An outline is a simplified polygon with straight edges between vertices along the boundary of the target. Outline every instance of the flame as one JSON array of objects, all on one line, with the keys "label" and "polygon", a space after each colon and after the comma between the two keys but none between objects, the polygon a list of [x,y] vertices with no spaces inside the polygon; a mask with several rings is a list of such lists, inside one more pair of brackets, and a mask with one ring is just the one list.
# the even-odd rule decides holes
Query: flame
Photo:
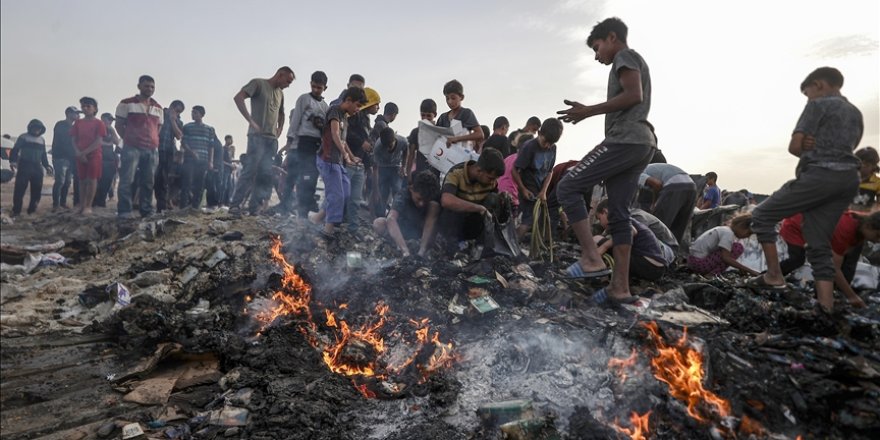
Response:
[{"label": "flame", "polygon": [[649,431],[649,417],[652,411],[649,411],[640,417],[636,412],[632,412],[630,416],[630,422],[632,426],[632,429],[621,427],[615,419],[614,427],[623,434],[628,436],[632,440],[647,440],[647,435]]},{"label": "flame", "polygon": [[[334,343],[323,343],[318,338],[318,327],[313,319],[310,306],[312,301],[311,286],[296,273],[294,265],[289,264],[281,251],[282,244],[279,237],[273,237],[269,255],[282,269],[281,289],[272,294],[273,306],[267,310],[256,313],[255,318],[264,324],[262,330],[278,318],[289,315],[303,318],[300,330],[314,347],[321,351],[323,361],[332,372],[352,378],[353,386],[366,398],[376,398],[376,393],[369,389],[367,383],[358,383],[356,377],[369,377],[382,380],[393,374],[398,374],[415,362],[427,347],[433,345],[433,349],[427,361],[416,366],[422,374],[422,381],[427,380],[428,376],[440,369],[451,367],[459,358],[453,349],[452,343],[441,343],[439,332],[431,332],[428,318],[408,321],[415,327],[415,346],[410,356],[395,366],[385,366],[381,360],[382,355],[386,353],[385,341],[381,331],[387,322],[390,307],[382,302],[375,306],[373,319],[359,326],[353,326],[344,319],[340,319],[330,308],[324,310],[326,328],[334,333]],[[348,304],[342,303],[335,307],[339,310],[348,309]],[[250,302],[252,298],[248,295],[245,300]]]},{"label": "flame", "polygon": [[649,322],[642,325],[649,330],[652,339],[658,350],[658,355],[651,360],[652,367],[655,378],[669,385],[669,392],[673,397],[687,403],[689,416],[699,421],[707,423],[708,419],[703,409],[707,404],[719,417],[727,417],[730,413],[730,403],[707,390],[703,387],[703,367],[700,353],[687,346],[686,335],[686,328],[681,338],[673,346],[669,346],[659,334],[659,330],[656,322]]},{"label": "flame", "polygon": [[766,435],[766,431],[761,423],[751,418],[744,414],[740,423],[739,430],[741,434],[748,435],[753,435],[758,437],[762,437]]},{"label": "flame", "polygon": [[628,376],[626,370],[631,367],[635,364],[637,355],[635,348],[633,348],[630,356],[626,358],[611,358],[608,362],[607,367],[612,370],[616,370],[616,373],[620,379],[622,384],[625,382]]}]

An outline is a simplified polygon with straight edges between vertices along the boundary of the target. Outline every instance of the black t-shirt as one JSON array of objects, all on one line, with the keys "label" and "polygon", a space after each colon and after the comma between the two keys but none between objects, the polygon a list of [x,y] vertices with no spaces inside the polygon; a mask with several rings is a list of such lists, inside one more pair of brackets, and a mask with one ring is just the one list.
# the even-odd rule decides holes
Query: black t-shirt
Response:
[{"label": "black t-shirt", "polygon": [[414,161],[415,167],[414,175],[422,171],[427,170],[435,170],[430,165],[426,157],[419,150],[418,140],[419,128],[415,127],[411,132],[408,138],[409,145],[415,149],[415,157]]},{"label": "black t-shirt", "polygon": [[359,158],[363,161],[364,165],[368,165],[370,161],[370,154],[363,149],[363,143],[369,139],[369,134],[371,129],[368,115],[365,111],[360,111],[348,118],[348,130],[345,139],[353,155]]},{"label": "black t-shirt", "polygon": [[[462,108],[454,119],[459,120],[464,128],[468,130],[480,130],[479,123],[473,111],[467,108]],[[439,117],[436,125],[439,127],[450,127],[451,122],[449,118],[449,112],[445,112]]]},{"label": "black t-shirt", "polygon": [[494,148],[501,152],[504,158],[508,157],[511,153],[511,149],[510,142],[508,138],[502,135],[498,134],[492,134],[486,141],[483,145],[483,149],[488,148]]},{"label": "black t-shirt", "polygon": [[[398,212],[398,222],[402,228],[416,230],[420,233],[424,223],[428,210],[429,203],[426,203],[424,208],[418,208],[412,200],[409,188],[405,187],[399,190],[395,196],[391,209]],[[439,197],[431,201],[439,203]]]}]

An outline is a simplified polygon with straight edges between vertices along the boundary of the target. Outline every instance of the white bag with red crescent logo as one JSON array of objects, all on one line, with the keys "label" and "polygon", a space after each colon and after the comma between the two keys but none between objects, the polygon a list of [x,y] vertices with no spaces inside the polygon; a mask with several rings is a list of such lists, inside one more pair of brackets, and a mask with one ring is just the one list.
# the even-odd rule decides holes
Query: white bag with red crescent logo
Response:
[{"label": "white bag with red crescent logo", "polygon": [[450,127],[438,127],[426,121],[419,121],[419,152],[425,156],[430,165],[444,174],[453,166],[469,160],[476,160],[479,156],[472,148],[471,142],[459,142],[447,147],[446,142],[447,137],[468,134],[458,120],[453,120]]}]

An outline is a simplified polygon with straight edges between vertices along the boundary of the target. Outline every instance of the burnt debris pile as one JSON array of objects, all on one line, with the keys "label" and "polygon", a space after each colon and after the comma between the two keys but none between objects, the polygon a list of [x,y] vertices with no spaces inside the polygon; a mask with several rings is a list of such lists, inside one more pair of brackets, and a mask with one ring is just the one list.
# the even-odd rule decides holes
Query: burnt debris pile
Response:
[{"label": "burnt debris pile", "polygon": [[39,265],[4,274],[2,427],[5,439],[30,438],[42,435],[136,438],[139,431],[149,438],[348,439],[488,439],[871,438],[880,428],[880,293],[865,294],[868,309],[855,310],[843,305],[833,316],[817,313],[809,285],[780,292],[753,291],[736,274],[709,279],[681,271],[667,275],[658,283],[633,285],[640,302],[614,308],[597,307],[589,298],[598,285],[564,278],[559,269],[576,257],[574,245],[559,242],[554,263],[504,257],[474,259],[464,251],[450,258],[393,258],[394,248],[361,229],[328,241],[313,230],[289,220],[242,218],[217,213],[126,223],[91,218],[92,227],[71,218],[66,226],[44,224],[40,230],[4,230],[4,243],[22,251],[6,264],[24,265],[28,243],[51,243],[53,235],[80,237],[49,249],[67,258],[66,265]]}]

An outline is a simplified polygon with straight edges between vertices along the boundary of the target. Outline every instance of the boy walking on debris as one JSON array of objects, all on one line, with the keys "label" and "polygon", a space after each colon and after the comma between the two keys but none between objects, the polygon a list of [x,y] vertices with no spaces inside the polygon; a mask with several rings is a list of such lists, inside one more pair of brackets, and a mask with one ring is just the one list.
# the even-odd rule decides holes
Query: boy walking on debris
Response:
[{"label": "boy walking on debris", "polygon": [[32,215],[36,210],[40,201],[44,174],[43,169],[51,175],[54,171],[48,160],[45,141],[42,136],[46,130],[45,126],[40,120],[34,119],[29,122],[26,132],[18,137],[10,154],[10,167],[15,174],[12,215],[14,217],[20,215],[25,191],[30,185],[30,198],[27,213]]},{"label": "boy walking on debris", "polygon": [[629,292],[629,265],[632,242],[631,224],[628,206],[634,194],[639,176],[653,156],[656,144],[653,128],[647,120],[651,101],[651,81],[648,67],[644,59],[627,45],[627,27],[619,18],[609,18],[595,25],[586,43],[595,51],[595,60],[612,67],[609,76],[607,102],[589,106],[569,100],[563,101],[569,108],[558,112],[562,121],[576,123],[592,116],[605,114],[605,139],[568,172],[558,184],[557,195],[581,247],[580,259],[567,268],[568,275],[577,278],[592,278],[606,275],[610,272],[603,261],[593,240],[584,196],[590,194],[594,185],[604,181],[608,194],[609,229],[614,243],[613,252],[615,263],[610,286],[597,291],[593,298],[600,303],[606,299],[616,302],[632,302],[636,300]]},{"label": "boy walking on debris", "polygon": [[807,245],[806,254],[812,266],[819,304],[827,313],[833,309],[833,283],[835,271],[832,261],[831,238],[838,220],[858,191],[860,161],[853,153],[862,136],[864,128],[861,112],[839,93],[845,78],[836,68],[822,67],[811,72],[801,84],[799,89],[809,99],[792,134],[788,150],[791,154],[800,158],[794,177],[753,210],[753,228],[765,254],[768,269],[766,273],[748,280],[750,286],[762,288],[785,289],[785,283],[780,266],[776,243],[776,224],[783,219],[798,213],[803,213],[803,238]]},{"label": "boy walking on debris", "polygon": [[327,238],[335,232],[336,225],[342,223],[346,204],[351,190],[349,177],[346,171],[345,165],[353,165],[359,163],[360,159],[354,156],[345,141],[348,117],[357,113],[359,109],[367,100],[364,90],[356,87],[351,87],[344,93],[342,103],[330,107],[326,115],[325,127],[323,131],[321,151],[316,161],[317,166],[325,186],[324,202],[319,212],[309,212],[308,217],[312,223],[324,223],[323,233]]},{"label": "boy walking on debris", "polygon": [[391,238],[401,251],[404,257],[410,256],[410,252],[405,240],[420,239],[418,255],[425,256],[435,237],[437,221],[440,213],[440,190],[438,178],[435,174],[429,171],[422,171],[415,176],[412,183],[398,192],[394,199],[393,205],[387,217],[375,219],[373,223],[374,230],[379,236],[387,234]]}]

